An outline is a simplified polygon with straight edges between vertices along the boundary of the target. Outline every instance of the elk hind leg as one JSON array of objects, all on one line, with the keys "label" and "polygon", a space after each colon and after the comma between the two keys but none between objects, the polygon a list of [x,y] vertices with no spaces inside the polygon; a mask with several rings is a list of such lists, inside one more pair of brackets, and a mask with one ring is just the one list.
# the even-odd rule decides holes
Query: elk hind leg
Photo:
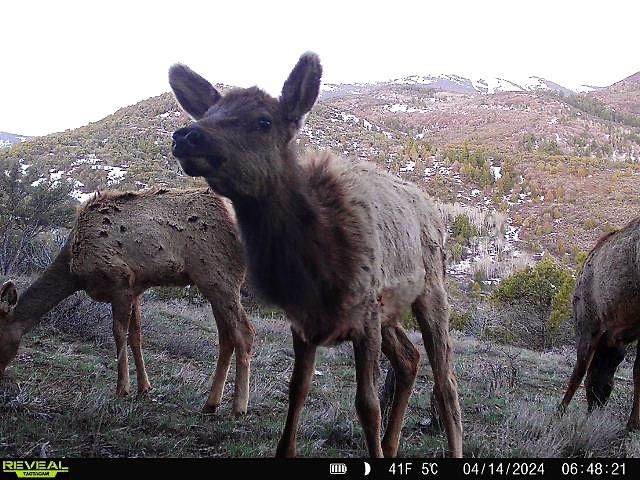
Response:
[{"label": "elk hind leg", "polygon": [[220,405],[234,350],[236,355],[236,367],[235,386],[232,411],[237,416],[245,414],[247,410],[249,397],[249,385],[251,352],[255,335],[253,327],[240,303],[239,294],[236,302],[224,304],[211,301],[218,330],[219,342],[219,352],[211,391],[204,408],[204,412],[213,412]]},{"label": "elk hind leg", "polygon": [[396,457],[398,449],[400,436],[408,403],[417,375],[420,358],[419,353],[400,325],[382,327],[382,351],[389,360],[395,374],[394,390],[392,403],[386,430],[382,442],[383,457]]},{"label": "elk hind leg", "polygon": [[441,282],[432,281],[412,305],[412,309],[421,330],[423,340],[434,376],[434,392],[448,438],[449,455],[453,457],[462,457],[462,432],[461,413],[457,390],[457,382],[453,367],[453,350],[449,332],[449,321],[450,309],[445,289]]},{"label": "elk hind leg", "polygon": [[141,318],[141,309],[139,295],[132,299],[132,304],[128,337],[136,368],[138,393],[143,395],[149,393],[152,388],[149,381],[143,356],[142,349]]},{"label": "elk hind leg", "polygon": [[231,331],[234,325],[229,325],[226,319],[224,310],[219,308],[211,299],[210,302],[212,307],[214,318],[217,325],[218,333],[218,354],[212,386],[204,407],[202,412],[209,413],[214,413],[221,403],[227,376],[230,368],[234,347],[231,335]]},{"label": "elk hind leg", "polygon": [[130,296],[126,295],[122,295],[112,300],[113,333],[116,346],[117,364],[117,380],[116,395],[124,397],[129,395],[130,391],[130,382],[128,366],[127,339],[132,308],[132,300]]}]

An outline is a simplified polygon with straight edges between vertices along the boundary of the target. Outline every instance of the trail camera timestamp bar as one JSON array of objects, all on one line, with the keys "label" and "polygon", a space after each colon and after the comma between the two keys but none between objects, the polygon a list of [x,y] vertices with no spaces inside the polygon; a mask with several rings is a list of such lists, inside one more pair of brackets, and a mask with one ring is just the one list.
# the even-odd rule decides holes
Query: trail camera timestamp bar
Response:
[{"label": "trail camera timestamp bar", "polygon": [[568,478],[582,479],[595,478],[640,478],[640,458],[541,459],[451,458],[372,459],[364,458],[302,458],[281,460],[272,458],[253,458],[249,459],[233,458],[162,458],[156,459],[142,458],[98,459],[69,458],[65,459],[0,459],[0,480],[17,480],[23,478],[54,478],[58,480],[82,480],[95,477],[96,472],[104,473],[106,478],[115,477],[126,471],[128,476],[144,478],[150,475],[163,475],[169,467],[179,467],[183,478],[199,478],[203,471],[209,471],[213,468],[231,469],[237,477],[262,478],[279,478],[300,477],[310,479],[350,480],[355,479],[370,480],[411,478],[474,479],[520,478],[524,477],[549,479]]},{"label": "trail camera timestamp bar", "polygon": [[387,463],[372,462],[372,471],[377,473],[376,478],[430,477],[477,478],[513,478],[526,477],[549,478],[613,478],[636,477],[640,471],[640,459],[559,459],[479,459],[475,460],[461,459],[437,459],[425,461],[394,461]]}]

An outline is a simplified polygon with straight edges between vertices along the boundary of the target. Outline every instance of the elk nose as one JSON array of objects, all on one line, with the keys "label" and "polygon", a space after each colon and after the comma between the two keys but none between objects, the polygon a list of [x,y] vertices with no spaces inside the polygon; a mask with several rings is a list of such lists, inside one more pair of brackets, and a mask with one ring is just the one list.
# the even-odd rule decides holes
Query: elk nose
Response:
[{"label": "elk nose", "polygon": [[195,127],[187,127],[175,131],[172,136],[172,148],[174,155],[187,154],[194,154],[204,145],[205,137],[203,132],[199,129]]}]

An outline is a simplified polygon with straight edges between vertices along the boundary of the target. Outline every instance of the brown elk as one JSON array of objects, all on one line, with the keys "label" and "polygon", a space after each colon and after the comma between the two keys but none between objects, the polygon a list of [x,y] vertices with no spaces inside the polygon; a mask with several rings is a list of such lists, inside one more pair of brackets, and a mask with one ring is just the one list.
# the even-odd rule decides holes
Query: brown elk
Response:
[{"label": "brown elk", "polygon": [[132,351],[136,368],[138,392],[144,394],[151,389],[142,354],[140,296],[148,287],[196,285],[212,307],[219,334],[219,352],[213,384],[204,411],[213,411],[219,406],[234,350],[236,354],[236,375],[233,411],[236,416],[247,412],[250,360],[254,331],[240,302],[240,289],[245,277],[246,264],[236,225],[224,200],[206,189],[152,189],[139,192],[102,192],[81,207],[67,241],[56,258],[43,274],[19,297],[12,281],[4,282],[0,294],[0,375],[16,354],[22,336],[36,325],[44,314],[76,291],[83,290],[96,301],[112,303],[113,331],[116,345],[118,377],[116,393],[120,396],[127,396],[130,390],[127,349],[127,339]]},{"label": "brown elk", "polygon": [[[599,240],[589,254],[578,277],[573,296],[573,314],[576,326],[576,338],[577,360],[569,380],[565,394],[559,407],[561,413],[565,411],[585,375],[585,388],[589,411],[606,403],[613,389],[615,371],[624,358],[626,345],[640,338],[640,217],[633,220],[621,229],[610,233]],[[630,431],[640,429],[640,355],[637,350],[633,370],[634,391],[632,408],[627,427]],[[640,342],[636,348],[640,351]]]},{"label": "brown elk", "polygon": [[[298,158],[295,136],[318,97],[322,70],[318,57],[312,53],[303,54],[284,84],[279,100],[257,88],[233,89],[223,96],[206,80],[182,64],[171,66],[168,79],[178,102],[196,122],[173,133],[173,153],[187,174],[204,177],[213,190],[229,198],[234,206],[253,281],[267,300],[281,307],[290,319],[295,359],[289,390],[289,405],[286,423],[275,455],[296,456],[296,435],[302,407],[311,385],[317,347],[352,341],[356,368],[356,407],[370,456],[396,456],[404,415],[417,373],[420,355],[400,324],[403,313],[411,307],[420,326],[435,379],[434,391],[448,436],[450,455],[462,456],[462,427],[456,380],[452,364],[453,350],[448,330],[450,310],[443,280],[445,261],[443,222],[433,205],[416,186],[377,169],[371,162],[348,162],[325,152]],[[396,373],[395,390],[386,432],[381,442],[380,404],[376,392],[380,351],[388,357]]]}]

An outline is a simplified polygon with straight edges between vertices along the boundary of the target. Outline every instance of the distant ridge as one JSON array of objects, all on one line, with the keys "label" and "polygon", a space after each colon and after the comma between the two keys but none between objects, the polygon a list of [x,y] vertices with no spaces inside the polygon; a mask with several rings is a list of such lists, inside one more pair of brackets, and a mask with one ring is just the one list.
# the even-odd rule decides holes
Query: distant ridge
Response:
[{"label": "distant ridge", "polygon": [[5,132],[0,132],[0,148],[7,148],[13,145],[25,141],[31,137]]},{"label": "distant ridge", "polygon": [[439,91],[472,95],[479,94],[492,94],[506,92],[527,92],[546,91],[557,92],[567,95],[598,90],[606,87],[601,87],[582,84],[577,86],[568,87],[538,76],[531,76],[519,79],[495,77],[486,77],[473,79],[453,74],[430,74],[426,75],[412,75],[383,82],[334,84],[329,83],[323,86],[323,98],[331,98],[345,94],[363,94],[375,87],[387,84],[410,85],[419,85],[435,91]]}]

